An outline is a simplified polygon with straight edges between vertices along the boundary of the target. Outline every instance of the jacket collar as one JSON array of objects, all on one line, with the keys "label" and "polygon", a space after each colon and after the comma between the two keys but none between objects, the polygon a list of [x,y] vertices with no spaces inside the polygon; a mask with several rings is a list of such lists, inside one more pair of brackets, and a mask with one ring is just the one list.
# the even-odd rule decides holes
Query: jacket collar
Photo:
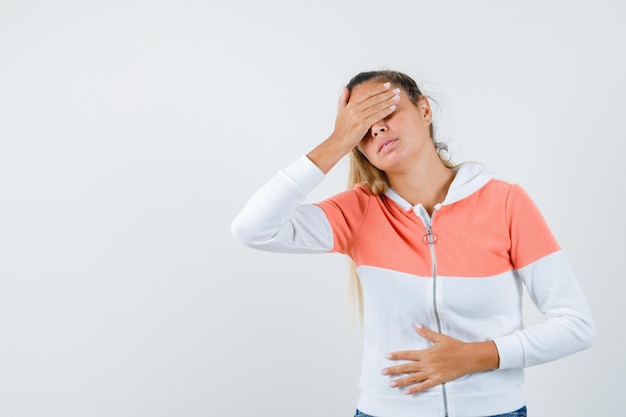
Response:
[{"label": "jacket collar", "polygon": [[[480,189],[495,177],[490,173],[480,164],[472,162],[467,162],[457,165],[454,169],[456,173],[455,177],[450,185],[447,195],[441,205],[447,205],[462,200]],[[412,209],[413,205],[402,197],[391,187],[385,190],[384,194],[402,208],[406,210]]]}]

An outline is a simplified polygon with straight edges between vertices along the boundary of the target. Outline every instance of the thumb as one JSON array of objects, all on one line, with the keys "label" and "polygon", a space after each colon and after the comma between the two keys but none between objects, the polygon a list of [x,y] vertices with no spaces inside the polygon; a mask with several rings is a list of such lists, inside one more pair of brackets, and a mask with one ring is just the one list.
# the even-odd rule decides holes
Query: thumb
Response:
[{"label": "thumb", "polygon": [[415,323],[414,326],[415,329],[418,334],[423,337],[429,341],[434,343],[439,341],[440,340],[439,335],[440,337],[440,334],[427,328],[420,323]]},{"label": "thumb", "polygon": [[343,87],[341,94],[339,98],[338,106],[338,110],[341,110],[346,107],[350,96],[350,92],[347,87]]}]

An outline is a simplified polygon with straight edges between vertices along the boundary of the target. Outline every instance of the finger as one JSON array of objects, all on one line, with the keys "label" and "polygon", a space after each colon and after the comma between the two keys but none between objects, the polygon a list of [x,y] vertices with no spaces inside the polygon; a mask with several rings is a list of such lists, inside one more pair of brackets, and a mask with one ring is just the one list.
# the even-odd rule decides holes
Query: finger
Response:
[{"label": "finger", "polygon": [[338,110],[341,110],[346,107],[347,104],[349,100],[350,95],[350,91],[347,87],[343,87],[342,91],[339,98],[338,106]]},{"label": "finger", "polygon": [[434,387],[439,384],[433,379],[427,379],[422,382],[406,389],[405,392],[406,395],[412,395],[425,391]]},{"label": "finger", "polygon": [[388,353],[386,356],[387,359],[394,360],[404,360],[419,361],[420,359],[420,351],[418,350],[410,350],[408,351],[399,351]]},{"label": "finger", "polygon": [[435,343],[441,340],[441,334],[430,329],[424,326],[420,323],[415,323],[414,328],[419,335],[432,342]]},{"label": "finger", "polygon": [[388,116],[395,111],[396,106],[400,99],[400,89],[396,88],[395,89],[373,97],[371,97],[357,106],[355,110],[359,112],[361,117],[364,121],[364,122],[370,126]]},{"label": "finger", "polygon": [[397,99],[396,101],[395,96],[391,96],[393,97],[365,110],[363,115],[364,117],[364,123],[370,126],[379,121],[385,118],[395,111]]},{"label": "finger", "polygon": [[384,82],[386,83],[376,85],[368,90],[363,91],[359,89],[356,94],[351,94],[351,104],[356,105],[360,105],[372,99],[376,99],[377,96],[379,101],[382,99],[378,96],[384,95],[393,92],[390,90],[391,84],[388,82]]},{"label": "finger", "polygon": [[399,375],[415,373],[420,371],[421,365],[418,360],[414,360],[416,361],[400,365],[384,368],[380,371],[382,375]]},{"label": "finger", "polygon": [[383,92],[368,98],[355,105],[357,110],[367,117],[372,114],[390,106],[396,103],[400,98],[400,88],[395,88],[395,89]]},{"label": "finger", "polygon": [[[380,104],[374,108],[370,108],[366,114],[360,113],[354,114],[354,112],[348,109],[344,109],[343,121],[350,120],[345,117],[351,117],[353,125],[359,132],[359,139],[362,139],[367,133],[372,125],[387,117],[396,110],[395,100],[391,100]],[[350,115],[352,116],[345,116]]]},{"label": "finger", "polygon": [[414,373],[410,375],[402,378],[398,378],[390,381],[389,385],[393,388],[399,388],[413,385],[422,383],[428,380],[428,376],[424,373]]}]

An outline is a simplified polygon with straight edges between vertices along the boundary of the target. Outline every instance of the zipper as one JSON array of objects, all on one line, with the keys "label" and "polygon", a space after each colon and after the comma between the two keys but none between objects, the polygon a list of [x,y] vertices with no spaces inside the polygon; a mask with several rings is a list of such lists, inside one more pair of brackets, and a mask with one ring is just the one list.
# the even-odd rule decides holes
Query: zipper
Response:
[{"label": "zipper", "polygon": [[433,295],[433,309],[436,320],[437,328],[437,332],[442,333],[442,325],[436,298],[437,290],[438,277],[437,272],[437,264],[435,250],[434,246],[437,240],[436,235],[432,231],[432,226],[429,224],[427,227],[427,232],[424,238],[424,242],[429,246],[432,264],[433,290],[432,297]]},{"label": "zipper", "polygon": [[[420,215],[426,227],[426,233],[423,237],[424,243],[429,246],[432,265],[433,291],[432,293],[433,311],[435,316],[438,334],[442,332],[442,328],[441,319],[437,302],[437,286],[438,282],[437,267],[437,263],[435,249],[435,245],[437,241],[437,236],[433,233],[432,226],[432,221],[436,212],[441,207],[435,206],[432,216],[429,216],[427,212],[420,206]],[[444,382],[442,385],[442,391],[444,406],[444,413],[445,417],[448,417],[448,409],[447,390]]]}]

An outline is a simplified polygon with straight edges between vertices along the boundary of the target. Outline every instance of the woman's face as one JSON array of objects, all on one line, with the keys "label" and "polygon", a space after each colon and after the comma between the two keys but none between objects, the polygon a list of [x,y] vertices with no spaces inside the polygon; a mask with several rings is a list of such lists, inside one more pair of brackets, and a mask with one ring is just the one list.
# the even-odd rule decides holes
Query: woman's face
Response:
[{"label": "woman's face", "polygon": [[[413,103],[405,91],[401,89],[395,111],[385,118],[374,124],[358,145],[359,149],[375,167],[389,174],[393,173],[394,169],[399,169],[415,160],[425,145],[432,146],[432,140],[430,134],[430,122],[432,115],[428,101],[425,97],[420,98],[417,104]],[[353,88],[351,98],[366,94],[373,87],[382,81],[368,81]],[[392,84],[391,88],[396,88]]]}]

